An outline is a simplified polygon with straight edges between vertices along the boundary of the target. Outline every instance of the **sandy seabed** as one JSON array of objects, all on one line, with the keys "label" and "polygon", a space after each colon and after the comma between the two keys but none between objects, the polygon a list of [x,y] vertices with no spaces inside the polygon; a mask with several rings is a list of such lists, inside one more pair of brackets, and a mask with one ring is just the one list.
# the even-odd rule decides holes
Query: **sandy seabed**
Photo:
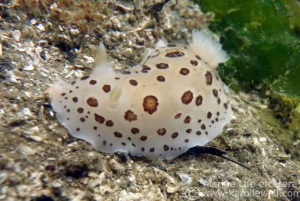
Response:
[{"label": "sandy seabed", "polygon": [[[94,65],[95,48],[101,39],[108,50],[109,63],[117,70],[132,67],[140,62],[147,47],[153,47],[159,37],[173,43],[187,43],[191,37],[191,29],[205,29],[212,18],[212,13],[203,14],[199,7],[185,0],[177,3],[173,0],[162,5],[155,1],[115,1],[101,2],[94,6],[95,2],[89,1],[84,5],[69,0],[70,5],[54,4],[47,4],[31,6],[21,2],[0,3],[0,33],[2,50],[0,56],[0,190],[0,200],[31,200],[36,201],[67,200],[81,201],[90,200],[260,200],[298,200],[300,196],[299,177],[300,164],[297,160],[293,161],[273,135],[283,132],[291,132],[281,128],[279,123],[268,108],[268,101],[261,98],[254,93],[249,94],[230,92],[230,98],[234,114],[232,122],[225,127],[222,134],[206,146],[213,146],[227,151],[229,157],[252,168],[249,170],[226,160],[205,154],[200,155],[196,153],[188,152],[173,160],[167,161],[150,161],[143,158],[137,158],[122,153],[110,154],[99,153],[88,143],[70,136],[65,128],[58,123],[50,105],[50,100],[46,92],[53,82],[59,79],[71,80],[90,73]],[[72,20],[77,15],[84,18],[79,7],[100,9],[99,14],[93,18],[77,20],[77,25]],[[67,5],[66,14],[61,11]]]}]

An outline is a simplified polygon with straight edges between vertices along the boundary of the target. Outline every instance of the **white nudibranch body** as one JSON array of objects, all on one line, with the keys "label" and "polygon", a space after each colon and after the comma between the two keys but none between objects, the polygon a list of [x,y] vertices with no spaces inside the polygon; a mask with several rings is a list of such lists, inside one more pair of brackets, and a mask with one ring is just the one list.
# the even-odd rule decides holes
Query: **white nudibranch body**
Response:
[{"label": "white nudibranch body", "polygon": [[139,66],[123,73],[116,72],[106,62],[106,55],[104,46],[100,45],[96,60],[97,65],[91,75],[82,77],[70,83],[60,80],[54,83],[50,88],[51,104],[60,123],[67,128],[72,136],[91,142],[95,149],[102,152],[111,153],[119,151],[129,153],[134,156],[144,156],[150,159],[172,159],[185,152],[190,148],[198,145],[203,146],[221,133],[224,125],[230,122],[232,117],[232,111],[229,103],[224,85],[214,70],[219,62],[225,62],[228,58],[227,54],[222,50],[221,45],[200,31],[193,31],[193,42],[189,46],[183,45],[168,44],[162,41],[158,42],[155,49],[151,50]]}]

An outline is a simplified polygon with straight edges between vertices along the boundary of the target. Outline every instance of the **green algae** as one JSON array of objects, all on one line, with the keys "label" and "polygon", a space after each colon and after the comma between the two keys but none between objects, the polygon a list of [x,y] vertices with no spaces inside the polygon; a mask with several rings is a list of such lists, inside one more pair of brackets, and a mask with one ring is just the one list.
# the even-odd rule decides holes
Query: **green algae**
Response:
[{"label": "green algae", "polygon": [[[217,0],[213,1],[205,0],[193,0],[200,4],[202,11],[207,12],[213,12],[215,16],[209,28],[219,35],[223,48],[230,54],[231,58],[226,64],[220,66],[218,69],[219,74],[226,83],[234,90],[238,91],[242,89],[258,89],[261,96],[267,98],[269,103],[268,107],[276,119],[266,118],[262,122],[263,128],[271,128],[265,132],[274,137],[283,146],[286,153],[292,155],[292,158],[299,158],[300,154],[299,148],[300,140],[300,19],[300,2],[293,0],[257,0],[249,1],[227,0]],[[271,89],[273,93],[266,93]]]},{"label": "green algae", "polygon": [[282,96],[295,97],[300,97],[300,80],[297,75],[300,75],[300,38],[296,31],[300,29],[299,17],[300,13],[300,8],[296,1],[287,0],[283,3],[278,0],[256,0],[250,1],[228,0],[218,0],[214,1],[204,0],[194,0],[200,4],[201,8],[205,12],[212,12],[216,14],[214,19],[209,28],[214,32],[220,34],[223,48],[230,54],[231,58],[226,65],[220,66],[219,71],[220,75],[228,84],[237,81],[239,84],[235,86],[251,87],[263,83],[267,83],[274,92]]}]

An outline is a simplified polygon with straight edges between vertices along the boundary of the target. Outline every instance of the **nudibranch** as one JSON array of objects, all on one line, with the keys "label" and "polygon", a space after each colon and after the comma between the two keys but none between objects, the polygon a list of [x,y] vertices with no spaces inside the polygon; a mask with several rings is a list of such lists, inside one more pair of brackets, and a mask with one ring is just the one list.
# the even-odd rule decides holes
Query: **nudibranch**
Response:
[{"label": "nudibranch", "polygon": [[91,143],[96,150],[107,153],[125,152],[138,157],[144,156],[150,159],[172,159],[187,151],[191,147],[204,145],[213,139],[222,132],[224,125],[230,122],[232,117],[232,110],[227,94],[227,89],[217,74],[215,70],[219,63],[226,62],[229,58],[218,42],[201,31],[192,31],[192,43],[188,45],[168,44],[162,40],[158,41],[155,48],[150,50],[148,54],[138,66],[122,73],[115,71],[106,61],[106,53],[104,45],[100,44],[95,60],[97,65],[94,69],[92,74],[82,77],[70,82],[59,80],[50,87],[51,104],[58,120],[69,132],[73,136]]}]

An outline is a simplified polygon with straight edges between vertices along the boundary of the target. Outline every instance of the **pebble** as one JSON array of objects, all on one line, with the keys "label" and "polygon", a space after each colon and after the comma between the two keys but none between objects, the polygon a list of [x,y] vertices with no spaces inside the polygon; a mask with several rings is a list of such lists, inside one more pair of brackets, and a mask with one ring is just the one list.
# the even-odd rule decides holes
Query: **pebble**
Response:
[{"label": "pebble", "polygon": [[201,178],[197,181],[201,184],[199,185],[206,186],[206,180],[205,180],[202,178]]},{"label": "pebble", "polygon": [[29,138],[37,142],[43,141],[42,140],[42,138],[38,136],[29,136]]},{"label": "pebble", "polygon": [[52,182],[52,187],[56,188],[60,188],[63,184],[63,181],[61,179],[57,179]]},{"label": "pebble", "polygon": [[30,116],[32,115],[31,111],[27,108],[24,108],[23,111],[24,114]]},{"label": "pebble", "polygon": [[28,71],[30,71],[34,70],[34,66],[31,64],[27,65],[29,66],[25,66],[21,69]]},{"label": "pebble", "polygon": [[54,123],[48,126],[48,128],[52,130],[52,129],[56,128],[58,124],[56,123]]},{"label": "pebble", "polygon": [[71,28],[70,31],[71,34],[73,35],[77,35],[81,32],[76,28],[76,29]]},{"label": "pebble", "polygon": [[40,31],[44,32],[45,30],[45,26],[44,28],[43,24],[38,24],[37,27]]},{"label": "pebble", "polygon": [[28,146],[24,145],[20,145],[18,149],[18,150],[21,154],[28,155],[32,155],[36,153],[38,151],[31,148]]},{"label": "pebble", "polygon": [[31,19],[30,21],[32,25],[36,25],[38,23],[36,19]]},{"label": "pebble", "polygon": [[190,184],[192,182],[192,178],[190,177],[186,174],[179,174],[180,179],[182,180],[184,184]]},{"label": "pebble", "polygon": [[267,138],[265,137],[259,137],[259,141],[262,142],[266,142],[267,140]]},{"label": "pebble", "polygon": [[18,30],[14,30],[11,34],[11,35],[16,42],[18,42],[19,41],[21,36],[21,32]]},{"label": "pebble", "polygon": [[284,162],[290,159],[291,159],[291,155],[289,154],[288,154],[281,153],[277,155],[279,160],[284,161]]}]

